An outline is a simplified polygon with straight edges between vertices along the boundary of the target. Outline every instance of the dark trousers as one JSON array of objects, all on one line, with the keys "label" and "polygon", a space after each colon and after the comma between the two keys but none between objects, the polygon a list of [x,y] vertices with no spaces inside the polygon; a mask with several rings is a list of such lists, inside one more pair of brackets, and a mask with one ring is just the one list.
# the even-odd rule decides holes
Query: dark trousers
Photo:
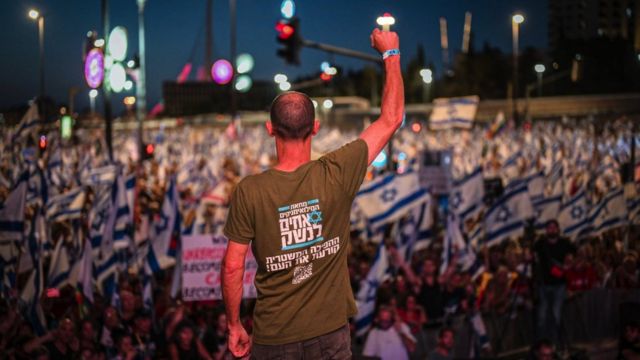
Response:
[{"label": "dark trousers", "polygon": [[[559,285],[540,285],[538,290],[539,292],[539,301],[537,315],[537,338],[547,337],[551,340],[556,343],[559,341],[560,329],[562,317],[562,310],[565,298],[566,285],[563,284]],[[548,313],[550,307],[552,318],[548,319]]]},{"label": "dark trousers", "polygon": [[253,344],[251,352],[251,359],[260,360],[309,360],[313,359],[332,360],[352,359],[350,330],[348,324],[334,331],[314,338],[298,342],[280,345],[269,345]]}]

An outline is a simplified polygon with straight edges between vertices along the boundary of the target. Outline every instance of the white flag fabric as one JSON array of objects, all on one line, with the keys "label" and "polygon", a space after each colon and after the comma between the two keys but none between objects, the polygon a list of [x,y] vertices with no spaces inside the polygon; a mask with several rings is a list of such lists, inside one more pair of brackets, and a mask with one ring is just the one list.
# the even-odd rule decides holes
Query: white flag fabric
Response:
[{"label": "white flag fabric", "polygon": [[29,108],[15,129],[12,136],[12,140],[14,141],[24,136],[30,135],[36,131],[39,123],[39,115],[37,103],[31,100]]},{"label": "white flag fabric", "polygon": [[484,194],[484,181],[481,167],[476,167],[473,172],[453,182],[453,188],[450,196],[449,203],[453,212],[458,215],[463,222],[469,216],[474,216],[478,211],[482,209]]},{"label": "white flag fabric", "polygon": [[446,232],[443,243],[443,247],[442,260],[440,270],[441,274],[445,272],[453,258],[455,254],[462,255],[466,250],[466,243],[462,234],[460,226],[460,222],[458,218],[454,213],[450,213],[447,218]]},{"label": "white flag fabric", "polygon": [[129,233],[133,226],[132,219],[128,202],[124,179],[122,176],[118,176],[113,186],[112,200],[110,214],[107,223],[107,231],[105,231],[103,241],[107,243],[112,243],[113,247],[116,251],[128,248],[133,246],[133,241]]},{"label": "white flag fabric", "polygon": [[[176,234],[176,227],[180,227],[179,212],[179,199],[176,184],[175,177],[171,179],[163,202],[159,218],[151,224],[150,234],[150,238],[152,242],[152,246],[149,250],[154,253],[148,256],[153,256],[161,269],[165,269],[175,263],[175,254],[170,254],[170,245],[172,237]],[[158,270],[151,266],[154,272]],[[181,233],[177,231],[178,236]]]},{"label": "white flag fabric", "polygon": [[85,192],[83,187],[78,187],[59,195],[52,197],[48,199],[46,214],[48,222],[52,222],[65,220],[79,218],[85,202]]},{"label": "white flag fabric", "polygon": [[635,225],[636,225],[640,224],[640,196],[635,198],[627,201],[628,214],[629,221]]},{"label": "white flag fabric", "polygon": [[85,298],[89,300],[89,302],[93,303],[93,259],[91,243],[89,241],[85,241],[82,247],[82,251],[81,256],[76,261],[71,272],[70,281],[73,284],[81,291]]},{"label": "white flag fabric", "polygon": [[25,225],[25,206],[27,190],[27,173],[25,172],[11,192],[0,206],[0,245],[4,246],[4,244],[22,241]]},{"label": "white flag fabric", "polygon": [[421,187],[417,173],[412,172],[400,175],[391,174],[380,178],[362,187],[355,199],[355,203],[366,218],[369,225],[375,231],[383,225],[388,223],[395,222],[407,214],[413,208],[429,200],[429,195],[426,189]]},{"label": "white flag fabric", "polygon": [[591,216],[592,220],[593,232],[595,234],[600,234],[613,228],[626,225],[628,216],[626,202],[624,196],[624,191],[622,188],[618,188],[605,196],[599,204],[594,209]]},{"label": "white flag fabric", "polygon": [[430,126],[432,130],[444,130],[454,128],[458,128],[469,129],[473,127],[479,101],[479,96],[466,96],[468,97],[446,98],[438,98],[433,101],[434,107],[430,117]]},{"label": "white flag fabric", "polygon": [[102,167],[91,169],[83,174],[81,181],[82,184],[88,186],[112,185],[116,178],[118,171],[118,167],[115,165],[108,165]]},{"label": "white flag fabric", "polygon": [[486,245],[491,246],[497,244],[504,239],[508,237],[517,237],[522,235],[526,224],[526,220],[534,216],[533,207],[530,200],[527,186],[520,186],[502,195],[487,211],[485,217]]},{"label": "white flag fabric", "polygon": [[386,248],[383,241],[378,246],[378,248],[373,263],[366,278],[362,282],[356,297],[358,312],[355,318],[356,336],[363,336],[370,328],[375,316],[375,304],[377,289],[389,276],[389,262]]},{"label": "white flag fabric", "polygon": [[541,232],[545,231],[547,223],[551,220],[557,220],[561,205],[562,200],[562,196],[553,196],[551,197],[543,198],[534,202],[533,204],[536,212],[535,222],[535,226],[536,230]]},{"label": "white flag fabric", "polygon": [[70,273],[70,261],[64,241],[61,237],[57,243],[51,258],[47,281],[48,287],[53,288],[61,288],[68,283]]},{"label": "white flag fabric", "polygon": [[564,235],[572,239],[575,239],[586,234],[591,226],[590,208],[584,189],[578,192],[565,203],[561,207],[558,217],[559,224]]},{"label": "white flag fabric", "polygon": [[131,223],[135,222],[134,221],[134,209],[135,193],[136,179],[135,174],[131,174],[126,177],[125,182],[126,196],[126,200],[129,210],[129,214],[131,219]]}]

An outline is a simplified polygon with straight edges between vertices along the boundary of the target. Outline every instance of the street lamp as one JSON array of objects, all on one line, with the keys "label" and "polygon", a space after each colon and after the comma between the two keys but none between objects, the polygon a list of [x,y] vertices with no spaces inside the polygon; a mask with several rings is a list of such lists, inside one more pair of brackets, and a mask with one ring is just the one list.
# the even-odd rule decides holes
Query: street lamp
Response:
[{"label": "street lamp", "polygon": [[30,9],[28,13],[29,18],[38,22],[39,45],[40,69],[40,97],[41,101],[44,97],[45,89],[44,64],[44,15],[35,9]]},{"label": "street lamp", "polygon": [[421,69],[419,73],[422,79],[423,89],[423,102],[428,102],[430,97],[430,90],[431,84],[433,81],[433,74],[431,69],[428,69],[424,68],[426,69]]},{"label": "street lamp", "polygon": [[376,21],[378,25],[382,26],[382,30],[384,31],[388,31],[390,30],[390,26],[395,24],[395,18],[389,13],[384,13],[383,16],[378,17]]},{"label": "street lamp", "polygon": [[533,67],[537,75],[537,88],[538,97],[541,97],[542,95],[543,78],[543,74],[546,69],[546,67],[542,64],[537,64]]},{"label": "street lamp", "polygon": [[513,51],[513,77],[512,81],[513,85],[512,95],[513,103],[513,114],[515,119],[517,119],[517,109],[518,87],[518,62],[519,54],[518,56],[519,34],[519,26],[523,23],[525,19],[523,15],[519,13],[517,13],[512,16],[512,29]]},{"label": "street lamp", "polygon": [[91,89],[89,92],[91,117],[92,116],[94,116],[95,112],[95,99],[98,95],[98,91],[95,89]]}]

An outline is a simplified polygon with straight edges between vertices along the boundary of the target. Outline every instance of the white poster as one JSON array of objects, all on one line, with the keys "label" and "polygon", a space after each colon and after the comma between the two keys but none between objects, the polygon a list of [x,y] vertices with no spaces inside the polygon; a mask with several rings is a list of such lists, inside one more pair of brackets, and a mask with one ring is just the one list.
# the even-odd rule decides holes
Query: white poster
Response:
[{"label": "white poster", "polygon": [[[222,299],[221,284],[221,264],[227,245],[227,240],[224,236],[202,235],[182,236],[182,301],[201,301]],[[255,275],[257,268],[257,264],[250,248],[245,263],[245,269],[243,298],[255,298],[257,293],[254,284]]]}]

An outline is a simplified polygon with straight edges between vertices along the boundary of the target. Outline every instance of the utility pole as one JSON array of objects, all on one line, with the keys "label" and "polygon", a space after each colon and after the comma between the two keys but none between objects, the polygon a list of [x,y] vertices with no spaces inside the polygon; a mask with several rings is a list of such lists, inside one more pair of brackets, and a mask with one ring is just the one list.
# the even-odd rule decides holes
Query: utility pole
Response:
[{"label": "utility pole", "polygon": [[[107,149],[110,160],[113,160],[112,139],[112,124],[111,101],[111,90],[108,81],[103,81],[103,86],[104,112],[106,136]],[[110,27],[109,20],[109,11],[108,0],[101,0],[103,36],[105,41],[104,48],[108,49]]]},{"label": "utility pole", "polygon": [[139,162],[142,163],[144,149],[143,148],[143,122],[146,117],[146,65],[145,42],[144,12],[144,8],[146,0],[137,0],[138,10],[138,15],[139,55],[138,81],[136,87],[136,117],[138,129],[138,144]]},{"label": "utility pole", "polygon": [[450,70],[449,61],[448,39],[447,26],[447,22],[446,18],[442,17],[441,16],[440,20],[440,36],[442,53],[443,61],[443,66],[446,74]]},{"label": "utility pole", "polygon": [[231,109],[230,113],[231,117],[231,121],[235,121],[235,118],[237,114],[237,95],[235,90],[236,66],[236,9],[236,0],[229,0],[230,12],[230,61],[233,68],[232,77],[229,88],[230,94]]},{"label": "utility pole", "polygon": [[213,46],[212,25],[213,0],[207,0],[206,13],[206,18],[205,41],[205,53],[204,66],[206,71],[210,72],[212,64],[212,50]]},{"label": "utility pole", "polygon": [[471,26],[472,16],[471,12],[466,12],[465,15],[465,22],[463,30],[462,52],[462,53],[466,55],[468,53],[469,49],[470,38]]}]

